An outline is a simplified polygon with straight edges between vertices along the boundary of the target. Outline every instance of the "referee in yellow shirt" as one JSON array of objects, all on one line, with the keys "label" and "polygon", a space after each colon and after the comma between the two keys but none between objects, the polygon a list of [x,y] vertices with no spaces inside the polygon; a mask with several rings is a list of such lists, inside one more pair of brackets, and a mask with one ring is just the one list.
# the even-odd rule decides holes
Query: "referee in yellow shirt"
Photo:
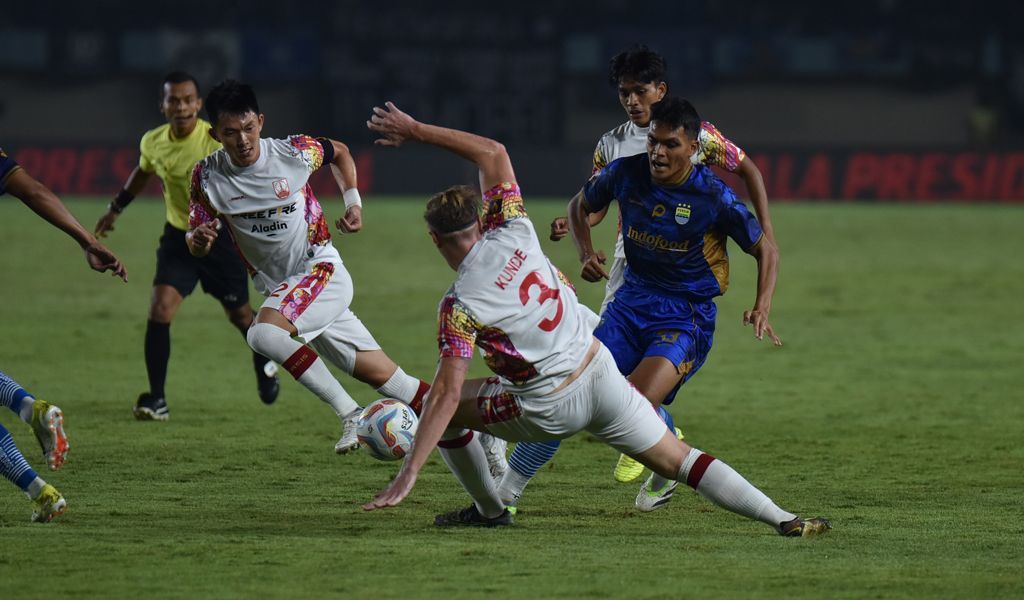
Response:
[{"label": "referee in yellow shirt", "polygon": [[[150,389],[138,397],[133,411],[136,418],[142,420],[167,420],[169,416],[165,394],[165,384],[170,353],[170,323],[184,299],[200,282],[204,291],[220,301],[229,320],[244,336],[255,317],[249,303],[246,269],[228,236],[219,236],[210,254],[203,258],[193,257],[186,247],[185,236],[188,225],[189,188],[194,164],[222,146],[209,136],[210,123],[198,117],[202,104],[198,83],[194,77],[184,72],[171,72],[162,82],[160,109],[168,123],[145,133],[140,143],[140,162],[96,225],[96,234],[102,237],[114,229],[114,223],[135,196],[143,190],[155,173],[162,181],[167,220],[157,251],[157,268],[154,280],[145,339],[145,359]],[[275,365],[262,356],[254,353],[253,358],[260,399],[268,405],[276,400],[279,388]]]}]

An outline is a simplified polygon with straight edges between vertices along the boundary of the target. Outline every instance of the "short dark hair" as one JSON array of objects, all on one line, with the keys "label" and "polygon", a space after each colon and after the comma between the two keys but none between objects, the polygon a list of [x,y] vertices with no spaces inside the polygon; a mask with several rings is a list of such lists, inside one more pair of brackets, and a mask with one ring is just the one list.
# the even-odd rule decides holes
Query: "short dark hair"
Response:
[{"label": "short dark hair", "polygon": [[195,86],[197,94],[201,96],[200,87],[197,79],[192,75],[183,71],[173,71],[165,75],[161,84],[160,93],[162,99],[164,95],[164,88],[166,84],[177,84],[191,81]]},{"label": "short dark hair", "polygon": [[651,121],[668,126],[672,129],[682,128],[689,138],[695,140],[701,127],[701,119],[695,107],[687,100],[677,96],[665,96],[662,100],[651,105]]},{"label": "short dark hair", "polygon": [[249,112],[260,114],[259,106],[254,92],[251,86],[244,84],[232,79],[227,79],[215,86],[205,98],[205,107],[212,125],[216,125],[220,115],[223,113],[243,115]]},{"label": "short dark hair", "polygon": [[466,229],[478,221],[480,212],[480,194],[475,188],[463,185],[451,187],[435,195],[428,200],[424,217],[431,231],[441,235],[453,233]]},{"label": "short dark hair", "polygon": [[666,67],[664,58],[658,53],[644,45],[635,45],[627,50],[616,55],[611,59],[609,69],[609,82],[612,87],[617,87],[622,79],[629,79],[644,83],[651,82],[659,83],[664,80]]}]

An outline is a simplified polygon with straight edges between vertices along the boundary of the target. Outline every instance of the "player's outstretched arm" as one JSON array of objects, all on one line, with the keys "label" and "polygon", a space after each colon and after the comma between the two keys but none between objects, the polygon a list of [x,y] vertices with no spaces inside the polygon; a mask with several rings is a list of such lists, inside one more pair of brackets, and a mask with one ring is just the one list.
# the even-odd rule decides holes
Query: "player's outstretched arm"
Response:
[{"label": "player's outstretched arm", "polygon": [[582,189],[568,204],[568,225],[582,265],[581,275],[586,281],[594,282],[604,279],[608,279],[608,274],[602,265],[607,261],[603,251],[594,251],[591,235],[591,226]]},{"label": "player's outstretched arm", "polygon": [[94,236],[86,230],[68,210],[54,193],[32,177],[23,169],[18,169],[11,174],[7,182],[7,191],[19,199],[41,217],[73,238],[84,250],[87,262],[92,269],[100,272],[111,271],[113,275],[127,282],[127,271],[117,256],[96,240]]},{"label": "player's outstretched arm", "polygon": [[773,241],[764,235],[758,243],[748,251],[757,261],[757,293],[753,309],[744,312],[743,323],[753,325],[755,337],[760,340],[766,333],[775,346],[781,346],[782,342],[769,322],[769,316],[777,279],[778,267],[778,251]]},{"label": "player's outstretched arm", "polygon": [[766,238],[775,245],[775,240],[773,228],[770,217],[767,193],[761,173],[755,163],[748,156],[742,160],[736,170],[737,175],[743,180],[750,196],[753,207]]},{"label": "player's outstretched arm", "polygon": [[384,108],[374,107],[373,114],[367,124],[368,128],[380,134],[381,138],[374,142],[379,145],[399,147],[406,141],[415,141],[440,147],[456,154],[476,164],[479,168],[481,189],[487,190],[501,183],[516,181],[510,159],[503,145],[497,141],[470,133],[423,123],[417,121],[390,102],[386,102]]},{"label": "player's outstretched arm", "polygon": [[469,369],[470,359],[455,357],[443,357],[436,375],[430,389],[430,395],[419,422],[411,452],[404,462],[396,478],[370,502],[362,506],[366,510],[373,510],[397,505],[410,493],[416,481],[418,474],[450,423],[459,405],[462,387]]},{"label": "player's outstretched arm", "polygon": [[332,143],[333,155],[331,163],[332,173],[344,199],[346,211],[344,216],[338,219],[335,224],[338,229],[345,233],[355,233],[362,229],[361,209],[362,203],[357,187],[357,171],[354,159],[347,144],[331,139],[327,142]]},{"label": "player's outstretched arm", "polygon": [[95,235],[101,238],[105,237],[107,233],[114,230],[114,224],[119,216],[133,199],[144,190],[154,173],[143,171],[140,167],[136,166],[131,173],[123,188],[108,205],[107,210],[99,219],[95,227]]}]

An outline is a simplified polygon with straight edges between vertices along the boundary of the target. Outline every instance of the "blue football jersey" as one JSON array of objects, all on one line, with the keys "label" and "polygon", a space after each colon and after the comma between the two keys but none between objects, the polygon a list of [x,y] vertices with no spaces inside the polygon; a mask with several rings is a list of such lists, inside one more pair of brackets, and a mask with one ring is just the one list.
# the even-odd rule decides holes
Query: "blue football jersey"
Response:
[{"label": "blue football jersey", "polygon": [[696,165],[687,179],[679,186],[663,187],[652,181],[647,154],[616,159],[589,181],[583,188],[585,205],[592,212],[603,209],[614,200],[618,201],[627,263],[625,282],[649,290],[684,297],[693,302],[705,302],[725,292],[728,285],[728,257],[726,249],[726,236],[733,238],[743,251],[749,251],[763,237],[760,224],[733,191],[706,166]]},{"label": "blue football jersey", "polygon": [[6,192],[6,185],[8,177],[16,170],[20,168],[18,164],[4,152],[2,148],[0,148],[0,196]]}]

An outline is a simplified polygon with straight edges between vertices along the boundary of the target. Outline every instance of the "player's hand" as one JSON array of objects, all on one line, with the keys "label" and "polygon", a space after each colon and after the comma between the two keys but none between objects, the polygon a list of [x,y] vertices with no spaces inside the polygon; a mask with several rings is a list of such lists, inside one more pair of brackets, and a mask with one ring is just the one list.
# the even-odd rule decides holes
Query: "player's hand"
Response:
[{"label": "player's hand", "polygon": [[113,276],[119,277],[125,282],[127,282],[127,273],[125,268],[118,257],[104,246],[97,241],[85,247],[85,253],[87,262],[92,269],[99,272],[111,271]]},{"label": "player's hand", "polygon": [[367,511],[371,511],[376,509],[390,507],[398,505],[411,491],[416,481],[417,476],[403,468],[395,479],[369,503],[363,505],[362,508]]},{"label": "player's hand", "polygon": [[582,265],[581,275],[584,280],[591,282],[596,282],[602,279],[608,279],[609,275],[602,266],[606,263],[606,258],[603,251],[598,250],[597,252],[586,255],[581,261]]},{"label": "player's hand", "polygon": [[567,217],[557,217],[551,221],[550,228],[551,232],[549,237],[551,241],[559,241],[567,235],[569,234],[568,222]]},{"label": "player's hand", "polygon": [[768,315],[763,311],[755,309],[743,312],[743,325],[752,325],[754,329],[754,336],[761,341],[766,333],[773,344],[773,345],[779,347],[783,345],[781,340],[774,331],[768,320]]},{"label": "player's hand", "polygon": [[193,243],[196,246],[202,251],[204,255],[210,251],[218,236],[218,231],[220,228],[220,219],[214,219],[198,226],[191,232]]},{"label": "player's hand", "polygon": [[114,224],[119,215],[113,211],[109,210],[99,218],[95,227],[95,235],[100,238],[105,238],[107,233],[114,230]]},{"label": "player's hand", "polygon": [[337,220],[335,224],[338,229],[344,233],[355,233],[362,229],[361,206],[353,206],[346,210],[345,216]]},{"label": "player's hand", "polygon": [[393,147],[399,147],[404,142],[414,137],[414,129],[417,124],[416,120],[396,107],[391,101],[385,102],[385,108],[373,107],[373,114],[367,124],[367,128],[383,136],[373,142],[377,145]]}]

